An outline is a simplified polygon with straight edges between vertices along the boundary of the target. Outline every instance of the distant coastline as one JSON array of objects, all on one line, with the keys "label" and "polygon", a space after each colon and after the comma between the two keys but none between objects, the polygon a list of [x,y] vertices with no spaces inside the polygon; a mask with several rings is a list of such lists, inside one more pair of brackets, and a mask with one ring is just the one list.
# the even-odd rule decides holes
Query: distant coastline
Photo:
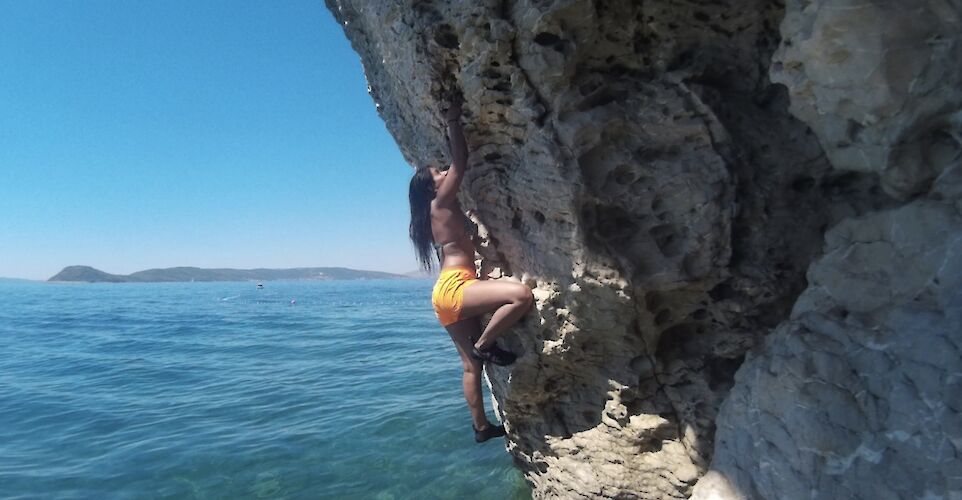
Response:
[{"label": "distant coastline", "polygon": [[338,267],[320,267],[277,269],[233,269],[227,268],[209,269],[193,267],[179,267],[159,269],[150,269],[125,275],[110,274],[89,266],[76,265],[66,267],[47,281],[52,282],[129,283],[178,282],[261,281],[290,280],[312,280],[316,281],[380,279],[412,279],[408,276],[384,272],[360,270]]}]

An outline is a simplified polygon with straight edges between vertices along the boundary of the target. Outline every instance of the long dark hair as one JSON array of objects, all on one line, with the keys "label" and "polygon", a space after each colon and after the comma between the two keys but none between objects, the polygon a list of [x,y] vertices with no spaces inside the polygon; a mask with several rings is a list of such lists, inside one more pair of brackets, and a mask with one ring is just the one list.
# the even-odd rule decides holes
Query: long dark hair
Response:
[{"label": "long dark hair", "polygon": [[409,228],[409,235],[415,249],[417,259],[421,268],[427,271],[432,271],[434,267],[434,256],[432,251],[433,237],[431,226],[431,202],[435,196],[433,176],[427,167],[418,167],[410,181],[409,194],[411,217]]}]

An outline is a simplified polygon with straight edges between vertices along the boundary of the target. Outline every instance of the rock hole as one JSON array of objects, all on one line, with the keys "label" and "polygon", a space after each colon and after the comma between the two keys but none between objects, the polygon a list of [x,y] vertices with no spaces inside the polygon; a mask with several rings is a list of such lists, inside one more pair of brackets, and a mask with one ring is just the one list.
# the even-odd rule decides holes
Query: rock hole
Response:
[{"label": "rock hole", "polygon": [[666,65],[666,71],[670,72],[680,70],[678,69],[684,68],[690,65],[694,59],[694,51],[688,50],[683,52],[672,61]]},{"label": "rock hole", "polygon": [[671,156],[669,151],[661,149],[642,146],[635,151],[633,157],[641,163],[650,163],[658,160],[665,159],[666,156]]},{"label": "rock hole", "polygon": [[601,89],[588,96],[578,104],[578,110],[583,111],[598,107],[604,106],[613,102],[624,100],[627,96],[627,92],[623,91],[617,91],[609,89]]},{"label": "rock hole", "polygon": [[600,79],[595,79],[593,78],[582,84],[578,88],[579,92],[582,96],[586,96],[593,93],[597,90],[602,86],[604,82]]},{"label": "rock hole", "polygon": [[720,389],[728,389],[733,385],[735,374],[744,361],[744,355],[737,358],[711,358],[706,362],[707,367],[708,385],[711,390],[716,391]]},{"label": "rock hole", "polygon": [[485,155],[484,158],[485,161],[492,162],[496,161],[502,158],[502,154],[494,152],[496,153],[490,153]]},{"label": "rock hole", "polygon": [[557,44],[563,40],[560,37],[554,34],[547,32],[542,32],[537,34],[534,38],[535,43],[544,46],[553,46]]},{"label": "rock hole", "polygon": [[665,329],[660,336],[656,350],[656,356],[663,359],[666,357],[677,357],[694,350],[690,343],[698,334],[694,325],[686,323],[682,323]]},{"label": "rock hole", "polygon": [[670,309],[662,309],[656,316],[654,320],[657,326],[661,326],[671,320],[672,316]]},{"label": "rock hole", "polygon": [[864,128],[862,124],[856,121],[849,119],[847,125],[846,136],[850,142],[857,142]]},{"label": "rock hole", "polygon": [[949,132],[942,130],[937,130],[925,139],[923,143],[923,157],[926,163],[930,166],[936,174],[940,173],[951,164],[959,160],[960,155],[962,155],[962,146]]},{"label": "rock hole", "polygon": [[667,257],[675,257],[681,253],[683,244],[682,240],[679,236],[679,230],[674,224],[661,224],[650,229],[649,234],[654,240],[660,251]]},{"label": "rock hole", "polygon": [[630,72],[630,68],[622,64],[616,64],[607,69],[609,73],[615,76],[619,76],[624,75]]},{"label": "rock hole", "polygon": [[619,207],[612,207],[598,206],[596,213],[596,233],[604,240],[618,242],[622,240],[630,241],[638,233],[638,227],[633,217],[629,214]]},{"label": "rock hole", "polygon": [[698,309],[692,313],[691,317],[696,320],[703,320],[707,318],[708,314],[707,310],[705,309]]},{"label": "rock hole", "polygon": [[542,212],[538,211],[534,211],[533,214],[534,219],[540,224],[544,224],[546,220],[545,216]]},{"label": "rock hole", "polygon": [[699,21],[704,22],[709,22],[710,20],[710,16],[704,12],[696,11],[693,15],[694,18]]},{"label": "rock hole", "polygon": [[661,451],[663,442],[661,439],[653,438],[646,441],[639,445],[639,453],[652,453]]},{"label": "rock hole", "polygon": [[841,319],[846,319],[849,315],[849,311],[845,308],[841,306],[836,306],[829,310],[829,313],[834,316]]},{"label": "rock hole", "polygon": [[637,189],[642,190],[647,189],[655,184],[654,178],[649,176],[641,175],[633,182],[631,186],[633,189]]},{"label": "rock hole", "polygon": [[708,292],[709,296],[715,301],[719,301],[733,298],[737,295],[731,285],[726,282],[722,282],[717,285]]},{"label": "rock hole", "polygon": [[459,45],[459,39],[453,32],[452,27],[446,24],[441,24],[434,36],[435,41],[442,47],[449,49],[456,49]]},{"label": "rock hole", "polygon": [[624,402],[626,409],[628,415],[637,415],[641,414],[643,406],[643,400],[639,398],[635,398]]},{"label": "rock hole", "polygon": [[853,191],[860,178],[859,174],[855,172],[846,172],[833,176],[826,179],[821,186],[824,191],[832,195],[836,195],[851,194]]},{"label": "rock hole", "polygon": [[620,185],[627,185],[632,183],[635,179],[635,175],[632,166],[623,164],[615,168],[610,175],[614,180],[614,182]]},{"label": "rock hole", "polygon": [[793,190],[797,192],[802,193],[809,191],[815,185],[815,181],[812,177],[808,176],[804,176],[798,178],[792,182],[791,186]]},{"label": "rock hole", "polygon": [[654,313],[661,308],[662,304],[665,302],[665,298],[663,294],[659,292],[655,291],[651,291],[646,293],[645,297],[646,309],[650,312]]},{"label": "rock hole", "polygon": [[557,383],[556,381],[552,379],[548,379],[545,383],[543,390],[544,392],[549,393],[553,392],[556,389]]}]

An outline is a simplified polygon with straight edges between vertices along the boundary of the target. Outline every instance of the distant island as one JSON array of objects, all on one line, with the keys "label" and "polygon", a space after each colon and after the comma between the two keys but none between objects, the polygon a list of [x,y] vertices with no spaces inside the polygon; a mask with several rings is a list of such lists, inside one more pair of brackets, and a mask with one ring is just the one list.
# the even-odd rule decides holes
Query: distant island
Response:
[{"label": "distant island", "polygon": [[110,274],[88,266],[68,266],[47,281],[54,282],[104,282],[117,283],[140,282],[178,282],[259,281],[288,280],[350,280],[373,279],[411,279],[408,276],[383,272],[360,270],[336,267],[322,267],[279,269],[207,269],[192,267],[180,267],[144,270],[127,275]]}]

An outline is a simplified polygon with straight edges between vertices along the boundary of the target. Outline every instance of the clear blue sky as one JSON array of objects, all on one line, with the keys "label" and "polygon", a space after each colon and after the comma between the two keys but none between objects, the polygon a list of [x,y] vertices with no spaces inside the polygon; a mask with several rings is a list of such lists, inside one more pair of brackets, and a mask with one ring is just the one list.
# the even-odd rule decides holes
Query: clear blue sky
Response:
[{"label": "clear blue sky", "polygon": [[83,264],[121,274],[149,268],[180,266],[253,268],[258,267],[335,266],[402,272],[417,268],[407,236],[407,183],[411,172],[373,107],[359,60],[322,0],[142,1],[112,0],[0,0],[0,276],[45,280],[66,265]]}]

